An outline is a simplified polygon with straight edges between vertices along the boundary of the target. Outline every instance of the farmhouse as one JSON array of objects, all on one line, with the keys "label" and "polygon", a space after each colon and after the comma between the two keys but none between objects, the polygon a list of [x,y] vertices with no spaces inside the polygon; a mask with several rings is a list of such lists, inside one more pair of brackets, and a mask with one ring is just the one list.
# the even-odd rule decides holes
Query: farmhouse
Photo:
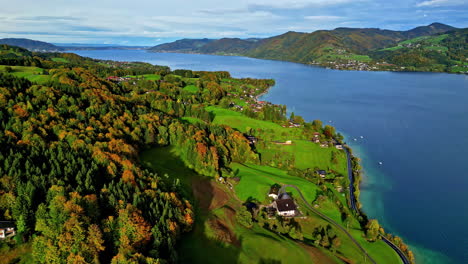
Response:
[{"label": "farmhouse", "polygon": [[335,145],[336,149],[342,150],[343,149],[343,145],[341,144],[337,144]]},{"label": "farmhouse", "polygon": [[321,144],[320,142],[320,147],[324,148],[328,148],[328,142],[322,142]]},{"label": "farmhouse", "polygon": [[275,186],[275,185],[271,187],[269,192],[268,195],[270,197],[276,200],[278,198],[279,190],[278,186]]},{"label": "farmhouse", "polygon": [[296,211],[297,207],[293,200],[287,193],[283,193],[277,201],[276,199],[276,206],[278,215],[288,217],[292,217],[296,215]]},{"label": "farmhouse", "polygon": [[326,172],[325,170],[317,170],[316,172],[321,178],[325,178],[327,173]]},{"label": "farmhouse", "polygon": [[8,224],[0,223],[0,239],[4,239],[5,238],[14,236],[16,234],[15,232],[15,228],[10,224]]},{"label": "farmhouse", "polygon": [[248,135],[248,136],[245,137],[249,140],[249,144],[251,145],[253,145],[257,142],[257,138],[253,136]]}]

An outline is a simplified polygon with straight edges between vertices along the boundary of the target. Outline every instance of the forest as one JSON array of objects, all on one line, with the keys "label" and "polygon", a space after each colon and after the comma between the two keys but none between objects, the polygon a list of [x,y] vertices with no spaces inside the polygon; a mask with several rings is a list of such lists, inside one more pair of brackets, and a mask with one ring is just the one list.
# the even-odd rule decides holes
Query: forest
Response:
[{"label": "forest", "polygon": [[[0,64],[12,66],[0,74],[0,220],[16,222],[15,244],[31,243],[34,261],[40,263],[148,263],[175,262],[177,258],[174,245],[181,233],[190,230],[194,220],[194,214],[191,202],[179,193],[178,181],[147,171],[139,162],[138,153],[147,147],[175,145],[194,170],[212,176],[230,174],[228,164],[233,161],[241,162],[248,158],[257,159],[243,134],[228,127],[207,124],[195,126],[181,118],[189,117],[210,121],[210,114],[203,108],[205,103],[217,104],[221,101],[230,87],[257,86],[260,94],[273,83],[269,80],[232,80],[227,72],[215,72],[171,71],[167,68],[143,63],[105,62],[82,58],[74,54],[32,53],[20,48],[1,45]],[[39,84],[14,75],[18,66],[40,67],[47,78]],[[141,75],[144,74],[159,74],[162,80],[151,81],[140,78],[118,83],[107,80],[107,76]],[[187,84],[196,85],[200,92],[193,93],[183,89]]]},{"label": "forest", "polygon": [[[303,184],[316,206],[334,215],[336,221],[352,225],[364,246],[385,258],[381,250],[394,254],[378,237],[387,235],[375,220],[368,220],[362,212],[353,213],[346,205],[347,194],[341,192],[347,184],[345,154],[333,148],[344,139],[334,128],[319,121],[308,122],[292,112],[288,118],[285,106],[258,100],[274,84],[274,80],[232,78],[228,72],[210,72],[172,69],[146,63],[96,60],[66,53],[37,53],[13,46],[0,45],[0,221],[14,222],[16,234],[12,239],[0,240],[0,251],[8,263],[176,263],[187,257],[179,254],[193,251],[183,249],[188,242],[193,249],[202,237],[197,229],[224,213],[227,205],[207,217],[196,191],[190,193],[188,175],[197,174],[192,180],[202,176],[222,184],[213,189],[227,188],[222,183],[241,182],[229,190],[224,190],[236,212],[236,228],[251,235],[273,233],[281,237],[331,252],[324,259],[355,257],[359,261],[363,256],[352,256],[356,251],[341,233],[324,222],[311,216],[305,221],[269,219],[265,211],[254,213],[243,205],[264,199],[264,193],[253,188],[269,188],[264,181],[285,181]],[[413,261],[412,254],[398,237],[391,237]],[[319,177],[316,171],[324,167],[330,172],[326,179]],[[358,160],[353,157],[353,167],[359,171]],[[284,145],[292,136],[295,143],[290,146]],[[197,251],[193,256],[204,253],[207,248]],[[313,142],[315,137],[325,148]],[[165,163],[175,167],[163,167]]]}]

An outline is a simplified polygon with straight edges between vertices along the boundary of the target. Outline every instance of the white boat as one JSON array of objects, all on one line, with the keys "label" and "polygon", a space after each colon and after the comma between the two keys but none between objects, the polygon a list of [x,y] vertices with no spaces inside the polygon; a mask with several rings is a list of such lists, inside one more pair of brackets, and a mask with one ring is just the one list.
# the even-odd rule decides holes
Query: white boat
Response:
[{"label": "white boat", "polygon": [[354,141],[357,141],[356,137],[355,139],[354,137]]},{"label": "white boat", "polygon": [[384,163],[380,161],[379,164],[380,165],[382,165]]},{"label": "white boat", "polygon": [[361,136],[359,137],[362,139],[365,137]]}]

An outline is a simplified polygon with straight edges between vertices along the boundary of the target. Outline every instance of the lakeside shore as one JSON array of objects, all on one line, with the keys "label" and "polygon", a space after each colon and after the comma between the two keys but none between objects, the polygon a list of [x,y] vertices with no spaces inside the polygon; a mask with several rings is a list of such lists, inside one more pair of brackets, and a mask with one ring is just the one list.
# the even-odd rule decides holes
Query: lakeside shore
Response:
[{"label": "lakeside shore", "polygon": [[341,62],[339,63],[331,61],[326,62],[314,63],[304,63],[296,61],[274,59],[272,58],[265,58],[248,56],[243,54],[239,54],[231,53],[233,54],[219,53],[201,53],[190,51],[186,52],[180,51],[152,51],[148,49],[142,49],[149,53],[174,54],[188,54],[201,55],[224,56],[243,57],[256,59],[276,61],[289,62],[296,63],[304,65],[313,66],[334,70],[351,71],[357,71],[380,72],[419,72],[440,73],[459,74],[464,75],[468,75],[468,67],[466,72],[433,71],[416,69],[414,70],[409,70],[407,67],[376,62],[369,64],[365,63],[361,63],[358,61]]}]

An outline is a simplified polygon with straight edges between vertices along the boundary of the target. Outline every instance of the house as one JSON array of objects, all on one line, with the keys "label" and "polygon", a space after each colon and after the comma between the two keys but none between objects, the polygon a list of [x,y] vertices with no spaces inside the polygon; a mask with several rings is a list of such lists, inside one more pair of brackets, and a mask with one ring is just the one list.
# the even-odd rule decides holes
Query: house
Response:
[{"label": "house", "polygon": [[276,200],[278,197],[279,191],[279,187],[275,185],[271,187],[269,192],[268,195],[270,197]]},{"label": "house", "polygon": [[314,138],[316,137],[312,138],[312,142],[316,143],[320,143],[320,139],[318,138]]},{"label": "house", "polygon": [[324,148],[328,148],[328,142],[322,142],[321,144],[320,142],[320,147]]},{"label": "house", "polygon": [[295,216],[297,211],[296,212],[297,207],[293,200],[287,193],[283,193],[279,198],[279,199],[275,201],[278,215],[288,217],[293,217]]},{"label": "house", "polygon": [[336,149],[343,150],[343,145],[341,144],[337,144],[335,145]]},{"label": "house", "polygon": [[319,138],[320,134],[319,132],[314,132],[313,135],[314,138]]},{"label": "house", "polygon": [[283,144],[290,145],[292,144],[292,141],[291,140],[288,140]]},{"label": "house", "polygon": [[327,174],[325,170],[317,170],[316,172],[321,178],[325,178]]},{"label": "house", "polygon": [[2,225],[4,224],[0,225],[0,239],[4,239],[5,238],[14,236],[16,234],[15,232],[15,228],[11,225]]},{"label": "house", "polygon": [[253,145],[257,142],[257,138],[253,136],[248,135],[248,136],[245,137],[249,140],[249,144],[251,145]]}]

